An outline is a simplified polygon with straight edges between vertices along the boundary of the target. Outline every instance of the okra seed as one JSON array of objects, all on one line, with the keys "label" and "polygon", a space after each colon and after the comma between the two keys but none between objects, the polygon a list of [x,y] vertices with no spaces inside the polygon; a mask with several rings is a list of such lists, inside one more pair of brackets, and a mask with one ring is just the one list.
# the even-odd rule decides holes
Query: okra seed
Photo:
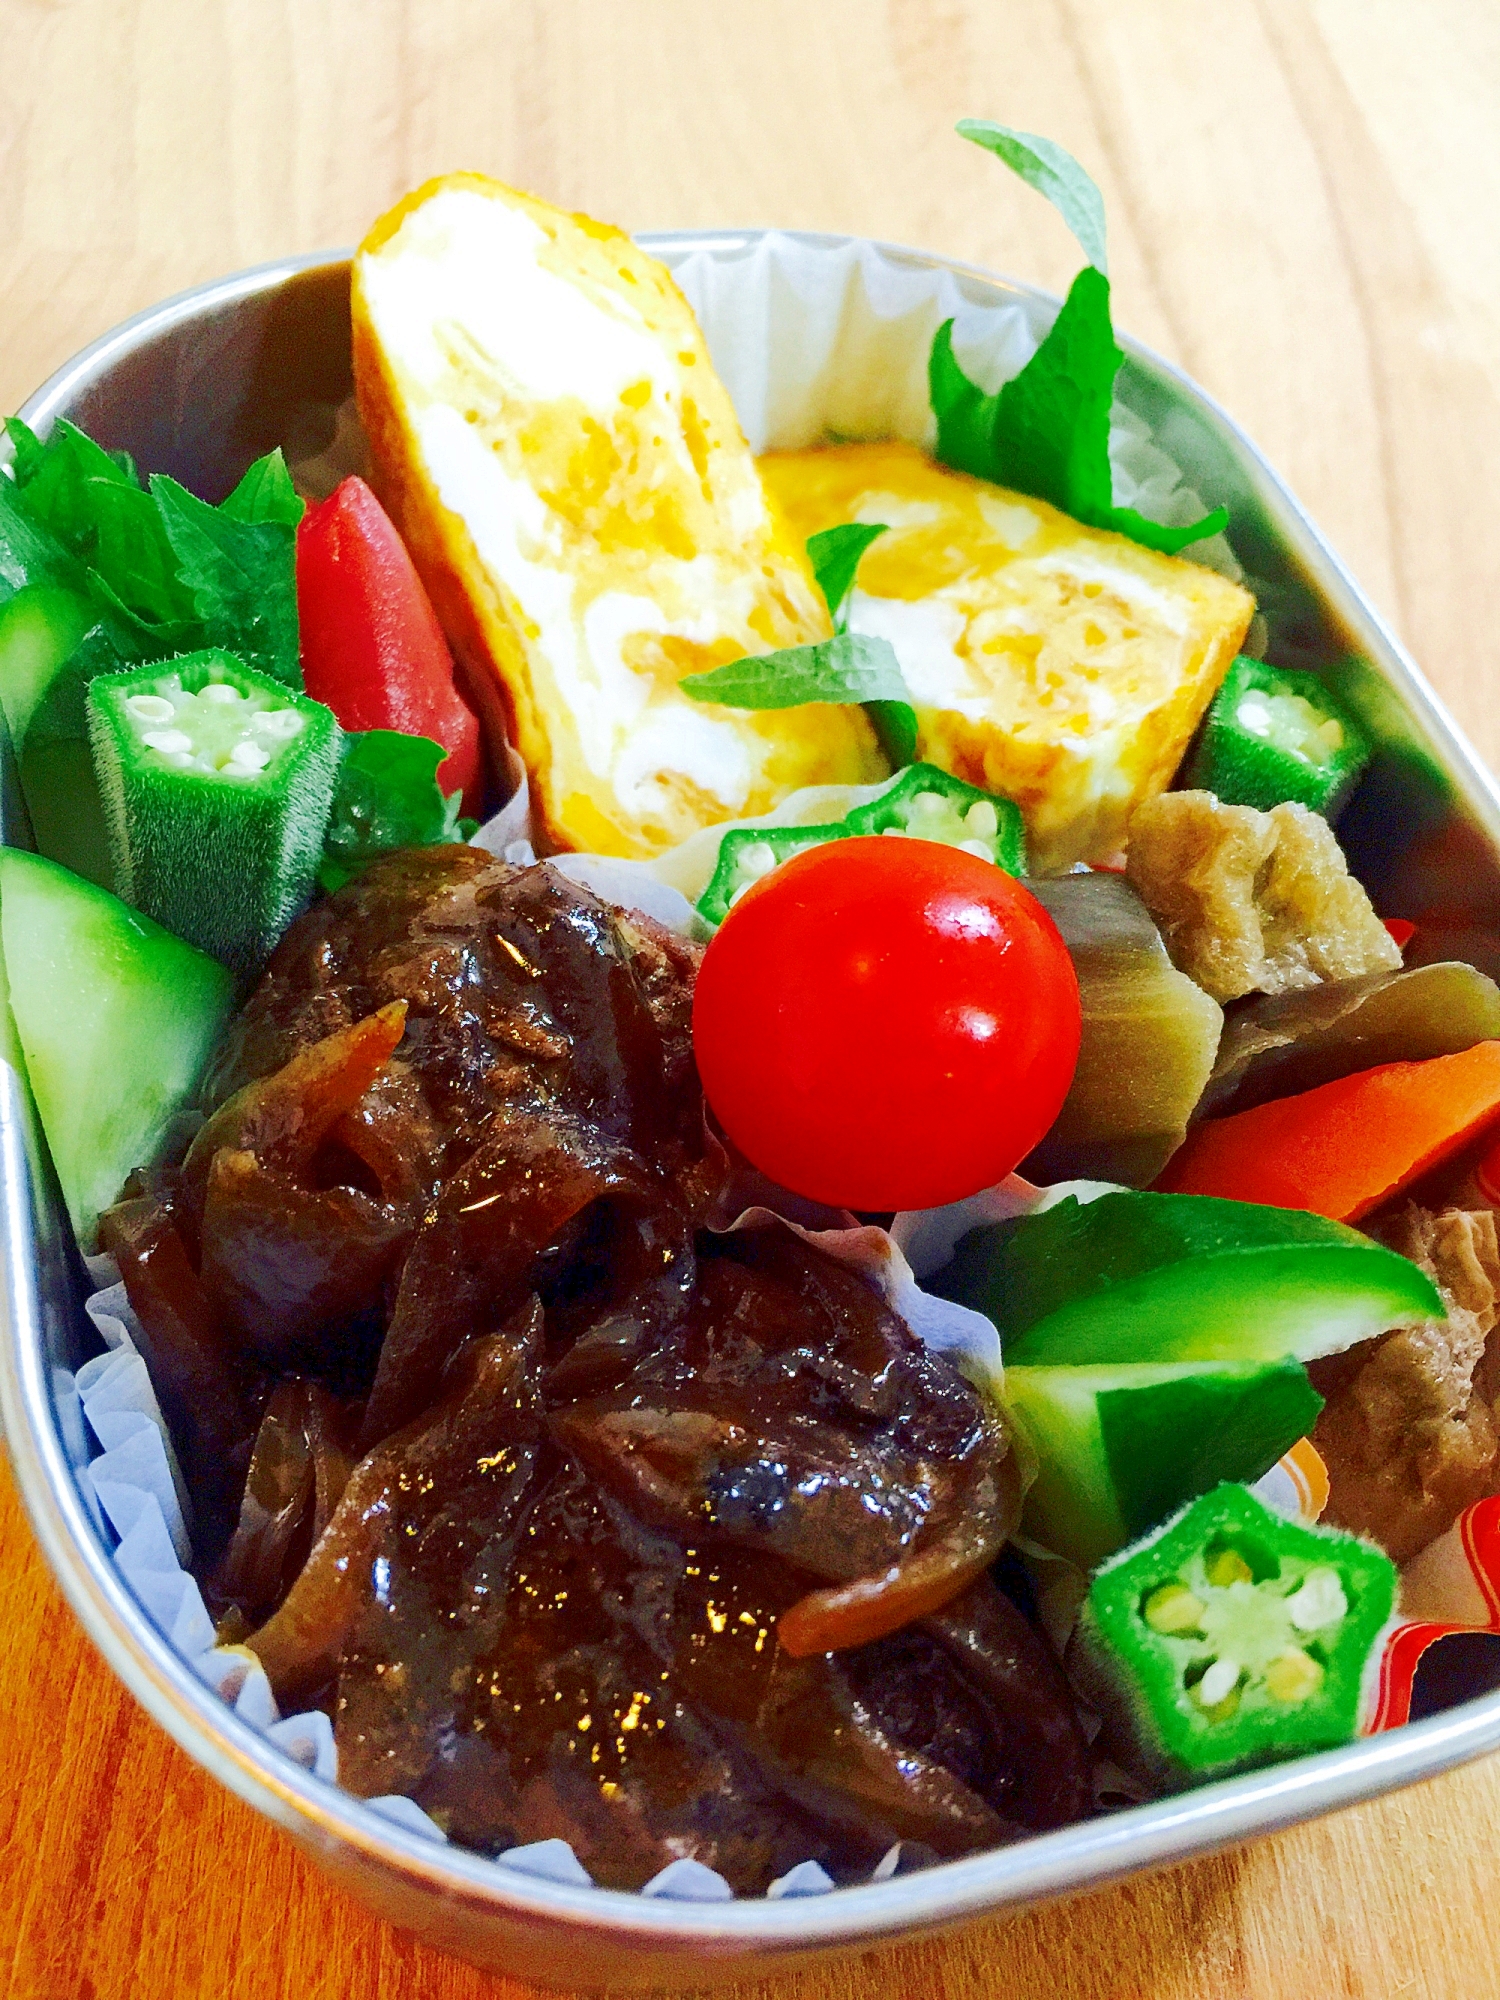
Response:
[{"label": "okra seed", "polygon": [[933,819],[945,817],[948,810],[947,802],[938,793],[925,791],[914,795],[910,802],[909,815],[912,819]]},{"label": "okra seed", "polygon": [[1239,1553],[1232,1549],[1220,1549],[1205,1563],[1205,1574],[1209,1583],[1218,1588],[1225,1588],[1236,1582],[1253,1582],[1253,1573],[1249,1565]]},{"label": "okra seed", "polygon": [[1263,1672],[1266,1689],[1276,1701],[1291,1703],[1306,1700],[1318,1690],[1324,1678],[1324,1667],[1302,1649],[1292,1648],[1270,1662]]},{"label": "okra seed", "polygon": [[181,729],[159,729],[145,732],[141,738],[145,746],[167,755],[186,752],[190,753],[193,747],[191,738]]},{"label": "okra seed", "polygon": [[1287,1599],[1287,1612],[1298,1631],[1310,1632],[1344,1617],[1350,1608],[1338,1574],[1332,1567],[1321,1567],[1309,1571],[1299,1588]]},{"label": "okra seed", "polygon": [[229,705],[241,699],[239,691],[229,683],[217,682],[208,684],[200,691],[199,698],[203,702],[218,705]]},{"label": "okra seed", "polygon": [[776,865],[776,853],[769,842],[755,842],[748,844],[742,849],[738,858],[738,865],[741,875],[757,881],[772,872]]},{"label": "okra seed", "polygon": [[251,729],[259,736],[283,739],[287,739],[299,732],[303,725],[303,718],[294,708],[254,712],[249,719]]},{"label": "okra seed", "polygon": [[966,839],[957,843],[959,850],[974,855],[982,860],[993,861],[993,850],[985,841],[977,839]]},{"label": "okra seed", "polygon": [[1238,1685],[1241,1670],[1238,1662],[1227,1657],[1213,1661],[1195,1688],[1195,1696],[1204,1708],[1215,1708],[1228,1697]]},{"label": "okra seed", "polygon": [[134,719],[142,723],[154,725],[173,721],[175,710],[173,704],[162,696],[145,694],[127,697],[125,704],[126,710]]},{"label": "okra seed", "polygon": [[221,768],[226,768],[232,773],[258,773],[267,767],[271,759],[271,752],[264,747],[245,739],[235,744]]},{"label": "okra seed", "polygon": [[1142,1616],[1151,1629],[1163,1635],[1185,1634],[1197,1631],[1205,1608],[1203,1602],[1185,1586],[1179,1583],[1169,1583],[1158,1588],[1148,1596],[1142,1608]]},{"label": "okra seed", "polygon": [[1344,734],[1340,723],[1302,696],[1294,694],[1253,694],[1242,701],[1236,711],[1236,721],[1249,733],[1274,743],[1282,752],[1317,768],[1343,748]]},{"label": "okra seed", "polygon": [[889,826],[882,829],[882,834],[886,836],[903,837],[907,837],[907,828],[896,826]]},{"label": "okra seed", "polygon": [[986,840],[993,840],[998,830],[998,817],[995,807],[987,799],[974,802],[965,815],[965,824],[973,835]]}]

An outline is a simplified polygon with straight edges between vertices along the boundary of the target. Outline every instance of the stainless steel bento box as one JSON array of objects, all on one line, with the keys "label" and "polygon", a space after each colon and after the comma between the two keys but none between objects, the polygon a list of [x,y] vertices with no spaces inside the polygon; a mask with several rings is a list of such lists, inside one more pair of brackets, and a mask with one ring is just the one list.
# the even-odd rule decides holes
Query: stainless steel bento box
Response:
[{"label": "stainless steel bento box", "polygon": [[[327,1871],[385,1917],[491,1969],[568,1987],[688,1987],[1020,1908],[1174,1861],[1409,1784],[1500,1746],[1500,1664],[1458,1704],[1392,1733],[908,1876],[806,1899],[694,1904],[541,1881],[405,1831],[309,1774],[241,1722],[173,1650],[124,1583],[75,1477],[53,1403],[53,1369],[74,1369],[96,1346],[80,1307],[85,1284],[21,1084],[0,1062],[0,1414],[19,1484],[47,1558],[84,1625],[132,1692],[196,1760],[295,1838]],[[1380,746],[1376,760],[1339,831],[1381,907],[1417,921],[1426,957],[1460,956],[1500,973],[1500,790],[1298,504],[1231,420],[1183,375],[1129,341],[1120,390],[1209,505],[1229,504],[1233,545],[1259,595],[1276,602],[1283,663],[1327,665]],[[304,434],[311,409],[330,411],[350,390],[348,263],[338,256],[290,260],[199,288],[137,317],[85,350],[32,398],[21,414],[40,431],[61,416],[217,501],[252,458],[279,443],[314,452],[323,440]],[[884,245],[887,255],[916,271],[948,270],[968,300],[1016,303],[1045,323],[1057,301],[979,271]],[[656,254],[749,250],[757,232],[699,232],[643,238]]]}]

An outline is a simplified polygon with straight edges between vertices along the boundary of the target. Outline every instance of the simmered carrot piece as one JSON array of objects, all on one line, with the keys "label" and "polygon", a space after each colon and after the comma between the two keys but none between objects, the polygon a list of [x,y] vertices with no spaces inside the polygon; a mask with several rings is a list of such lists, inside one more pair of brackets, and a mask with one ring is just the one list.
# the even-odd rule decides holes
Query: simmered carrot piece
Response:
[{"label": "simmered carrot piece", "polygon": [[881,1574],[809,1592],[779,1617],[777,1628],[779,1644],[791,1657],[799,1658],[856,1647],[886,1635],[942,1608],[971,1584],[988,1566],[998,1549],[966,1562],[956,1560],[947,1545]]},{"label": "simmered carrot piece", "polygon": [[1455,1152],[1500,1113],[1500,1041],[1491,1040],[1458,1053],[1416,1062],[1389,1063],[1198,1127],[1178,1151],[1157,1184],[1162,1191],[1200,1194],[1306,1210],[1345,1222],[1356,1221]]}]

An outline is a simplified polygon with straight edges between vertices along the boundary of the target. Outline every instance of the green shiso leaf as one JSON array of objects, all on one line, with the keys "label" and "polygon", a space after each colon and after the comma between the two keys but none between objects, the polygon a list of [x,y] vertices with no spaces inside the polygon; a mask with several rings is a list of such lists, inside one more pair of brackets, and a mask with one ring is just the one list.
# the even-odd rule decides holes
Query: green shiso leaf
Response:
[{"label": "green shiso leaf", "polygon": [[[815,576],[838,633],[847,631],[847,603],[861,559],[874,540],[888,531],[887,524],[847,523],[811,535],[805,543]],[[895,768],[902,768],[915,761],[917,745],[917,720],[914,708],[907,700],[871,700],[865,706],[886,754]]]},{"label": "green shiso leaf", "polygon": [[32,480],[40,469],[45,455],[44,447],[21,418],[11,417],[5,420],[5,430],[13,450],[12,476],[17,484],[23,487]]},{"label": "green shiso leaf", "polygon": [[1065,148],[1047,137],[1015,130],[986,120],[964,119],[955,127],[959,135],[989,151],[1052,203],[1074,234],[1090,263],[1102,273],[1107,272],[1105,209],[1101,192],[1091,176]]},{"label": "green shiso leaf", "polygon": [[14,453],[14,479],[0,483],[0,580],[12,589],[43,580],[67,583],[88,593],[116,637],[122,657],[147,663],[213,645],[228,646],[300,693],[295,592],[295,529],[303,510],[279,450],[256,462],[221,508],[211,507],[162,474],[143,490],[127,454],[107,452],[75,426],[60,418],[43,443],[17,418],[5,425]]},{"label": "green shiso leaf", "polygon": [[886,639],[844,631],[827,640],[736,660],[704,673],[688,676],[678,685],[693,699],[730,707],[760,710],[783,709],[808,703],[857,704],[888,701],[911,702],[894,650]]},{"label": "green shiso leaf", "polygon": [[117,608],[138,634],[144,651],[149,655],[156,645],[158,631],[168,635],[159,642],[168,650],[178,650],[169,637],[180,630],[191,645],[197,609],[153,496],[132,485],[95,482],[88,498],[94,545],[88,556],[91,594],[102,609]]},{"label": "green shiso leaf", "polygon": [[[150,497],[136,484],[129,463],[105,451],[66,420],[59,420],[44,445],[19,419],[12,419],[5,426],[15,452],[15,482],[7,515],[22,515],[28,531],[20,558],[25,572],[14,582],[64,581],[91,593],[92,574],[108,580],[108,595],[95,601],[151,622],[165,622],[192,610],[190,601],[175,585],[175,561]],[[60,550],[72,561],[69,575],[53,552]],[[12,544],[22,536],[6,534]]]},{"label": "green shiso leaf", "polygon": [[250,467],[238,485],[224,501],[219,511],[233,519],[248,523],[273,522],[294,528],[298,526],[304,513],[304,503],[297,493],[282,452],[278,447]]},{"label": "green shiso leaf", "polygon": [[[951,319],[937,330],[929,358],[929,393],[937,428],[936,457],[955,469],[1044,500],[1086,525],[1119,533],[1167,555],[1223,530],[1229,517],[1222,506],[1194,524],[1168,527],[1114,504],[1109,439],[1115,381],[1124,358],[1112,331],[1109,281],[1102,267],[1102,205],[1097,258],[1079,272],[1049,332],[1022,371],[990,396],[968,377],[953,352]],[[1053,158],[1033,171],[979,131],[1037,145],[1035,139],[966,120],[958,130],[986,146],[1056,203],[1092,257],[1089,241],[1072,216],[1083,182],[1099,198],[1091,179],[1059,147],[1052,150],[1076,171],[1076,178],[1062,174]],[[1058,188],[1065,181],[1068,193],[1065,207]]]},{"label": "green shiso leaf", "polygon": [[295,525],[283,518],[244,519],[200,500],[166,475],[156,475],[151,482],[151,491],[202,630],[200,645],[230,647],[250,666],[301,692],[295,576]]},{"label": "green shiso leaf", "polygon": [[845,630],[846,618],[845,604],[852,588],[860,561],[871,543],[887,531],[886,524],[846,523],[814,534],[807,539],[806,548],[816,581],[838,630]]},{"label": "green shiso leaf", "polygon": [[93,509],[99,487],[119,486],[139,491],[129,458],[109,453],[65,419],[58,419],[44,444],[19,418],[7,419],[6,428],[15,456],[15,476],[29,511],[78,557],[90,556],[94,539]]},{"label": "green shiso leaf", "polygon": [[902,769],[917,761],[918,725],[914,707],[907,701],[869,701],[865,706],[883,749],[894,770]]},{"label": "green shiso leaf", "polygon": [[436,772],[448,752],[433,740],[386,730],[347,733],[318,875],[319,885],[330,893],[362,872],[379,855],[398,848],[449,843],[464,840],[475,825],[458,819],[459,794],[445,797],[436,783]]},{"label": "green shiso leaf", "polygon": [[56,583],[82,589],[85,574],[67,549],[48,529],[31,517],[12,479],[0,471],[0,598],[8,597],[29,583]]}]

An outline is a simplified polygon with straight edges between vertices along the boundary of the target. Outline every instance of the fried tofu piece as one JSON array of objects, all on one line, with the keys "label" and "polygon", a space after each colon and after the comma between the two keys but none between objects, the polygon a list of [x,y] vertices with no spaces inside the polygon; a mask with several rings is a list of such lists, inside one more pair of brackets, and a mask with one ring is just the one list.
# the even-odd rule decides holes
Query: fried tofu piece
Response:
[{"label": "fried tofu piece", "polygon": [[1127,866],[1128,877],[1160,928],[1173,962],[1222,1004],[1252,992],[1274,994],[1400,968],[1402,955],[1355,878],[1327,821],[1298,803],[1281,804],[1269,812],[1221,802],[1211,793],[1193,790],[1165,794],[1143,805],[1130,821]]},{"label": "fried tofu piece", "polygon": [[1500,1250],[1492,1211],[1452,1208],[1434,1213],[1411,1203],[1376,1230],[1383,1242],[1420,1265],[1440,1288],[1449,1318],[1407,1328],[1310,1367],[1314,1383],[1327,1399],[1312,1436],[1329,1472],[1330,1496],[1326,1517],[1332,1524],[1374,1537],[1398,1563],[1404,1563],[1450,1526],[1464,1508],[1500,1487],[1500,1434],[1496,1434],[1494,1330],[1500,1311]]},{"label": "fried tofu piece", "polygon": [[378,483],[428,584],[492,734],[503,728],[524,759],[551,844],[647,857],[710,823],[762,813],[804,784],[873,781],[889,770],[862,709],[830,706],[752,713],[698,703],[678,691],[681,678],[744,656],[824,638],[832,628],[802,547],[771,506],[693,314],[665,269],[616,230],[567,213],[475,173],[432,180],[376,223],[354,259],[352,298],[355,385]]},{"label": "fried tofu piece", "polygon": [[872,544],[861,565],[849,623],[892,641],[916,703],[920,756],[1021,805],[1037,872],[1056,872],[1119,849],[1132,809],[1170,783],[1199,720],[1245,637],[1254,608],[1249,593],[1211,570],[1081,525],[1047,504],[939,466],[910,445],[883,442],[764,456],[759,463],[767,485],[801,536],[844,522],[885,523],[890,531]]}]

